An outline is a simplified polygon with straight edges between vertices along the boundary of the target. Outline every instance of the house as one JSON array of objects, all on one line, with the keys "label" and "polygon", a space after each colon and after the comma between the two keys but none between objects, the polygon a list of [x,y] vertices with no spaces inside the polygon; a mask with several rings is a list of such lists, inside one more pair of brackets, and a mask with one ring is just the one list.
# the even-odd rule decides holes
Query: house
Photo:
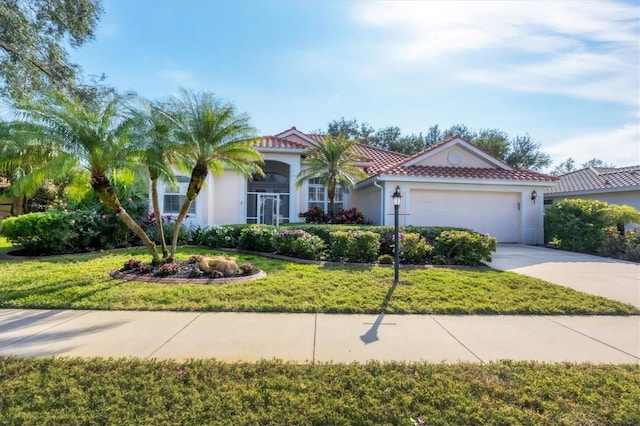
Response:
[{"label": "house", "polygon": [[612,168],[590,167],[568,173],[561,176],[556,187],[550,187],[545,190],[544,199],[545,206],[550,206],[554,203],[566,199],[582,199],[597,200],[616,205],[629,205],[640,211],[640,165],[626,167]]},{"label": "house", "polygon": [[[360,182],[347,194],[338,191],[335,199],[336,209],[355,207],[375,224],[392,225],[394,221],[392,195],[398,186],[402,195],[400,210],[400,224],[465,227],[494,236],[501,242],[543,244],[543,210],[542,195],[546,189],[555,186],[555,177],[525,170],[517,170],[477,148],[459,137],[453,137],[412,156],[360,144],[355,149],[365,158],[358,164],[370,177]],[[293,127],[277,135],[263,137],[256,146],[264,158],[263,170],[266,176],[246,179],[232,172],[207,177],[207,184],[192,207],[186,222],[194,226],[206,226],[241,223],[256,223],[277,224],[300,221],[299,214],[314,206],[328,210],[327,190],[314,179],[297,189],[294,184],[308,150],[314,148],[323,136],[306,134]],[[187,176],[179,176],[177,185],[159,185],[162,215],[176,215],[185,196],[189,180]]]}]

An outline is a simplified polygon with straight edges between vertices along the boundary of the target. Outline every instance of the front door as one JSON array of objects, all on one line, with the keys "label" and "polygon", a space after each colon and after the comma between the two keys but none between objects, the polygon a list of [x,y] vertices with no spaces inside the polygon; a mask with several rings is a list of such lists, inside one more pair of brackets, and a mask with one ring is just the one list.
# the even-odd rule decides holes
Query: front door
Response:
[{"label": "front door", "polygon": [[289,209],[289,194],[271,193],[247,193],[247,223],[267,224],[279,226],[282,223],[289,223],[288,213]]}]

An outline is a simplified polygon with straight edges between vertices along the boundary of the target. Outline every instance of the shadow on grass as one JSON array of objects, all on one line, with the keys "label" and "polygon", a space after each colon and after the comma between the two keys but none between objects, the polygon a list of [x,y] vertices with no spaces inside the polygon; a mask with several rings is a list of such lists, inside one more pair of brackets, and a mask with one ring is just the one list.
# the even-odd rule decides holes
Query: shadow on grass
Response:
[{"label": "shadow on grass", "polygon": [[383,321],[385,314],[394,292],[397,286],[398,285],[394,282],[388,291],[381,305],[380,313],[377,317],[372,326],[364,335],[360,336],[360,338],[365,344],[370,344],[374,342],[379,340],[378,334],[378,330]]}]

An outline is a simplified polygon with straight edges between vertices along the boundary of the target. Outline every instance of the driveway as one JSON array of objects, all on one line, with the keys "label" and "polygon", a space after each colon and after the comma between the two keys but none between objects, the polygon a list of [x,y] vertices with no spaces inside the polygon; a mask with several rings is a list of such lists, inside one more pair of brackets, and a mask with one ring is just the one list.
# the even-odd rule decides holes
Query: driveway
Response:
[{"label": "driveway", "polygon": [[640,308],[640,264],[608,258],[564,251],[534,246],[511,244],[499,244],[490,266],[495,269],[515,272],[538,278],[584,292],[631,304]]}]

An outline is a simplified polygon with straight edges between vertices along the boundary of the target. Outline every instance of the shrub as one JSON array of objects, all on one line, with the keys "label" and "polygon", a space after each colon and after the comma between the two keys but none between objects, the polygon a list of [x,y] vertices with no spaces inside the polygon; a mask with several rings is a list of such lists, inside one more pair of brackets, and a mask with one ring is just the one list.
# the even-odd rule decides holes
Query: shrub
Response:
[{"label": "shrub", "polygon": [[[166,244],[171,244],[176,222],[169,216],[166,218],[162,218],[163,222],[163,230]],[[157,244],[160,244],[160,238],[157,227],[155,222],[156,218],[152,218],[145,227],[145,231],[150,239]],[[178,232],[178,245],[186,245],[191,239],[191,233],[189,227],[182,223]]]},{"label": "shrub", "polygon": [[166,263],[159,266],[155,271],[155,275],[160,276],[168,276],[177,274],[180,269],[180,265],[179,264],[175,262],[170,262],[172,263]]},{"label": "shrub", "polygon": [[212,248],[233,248],[237,247],[237,240],[234,236],[234,229],[227,226],[211,226],[213,227],[202,229],[196,229],[192,231],[192,237],[194,244],[203,245]]},{"label": "shrub", "polygon": [[275,232],[275,228],[267,225],[253,225],[241,229],[240,236],[238,242],[238,247],[242,249],[266,252],[270,252],[274,251],[273,239]]},{"label": "shrub", "polygon": [[640,232],[637,227],[633,229],[626,232],[625,237],[625,249],[624,254],[622,257],[627,260],[636,262],[640,262]]},{"label": "shrub", "polygon": [[603,241],[602,245],[598,251],[598,253],[604,256],[613,257],[617,258],[622,256],[625,252],[625,235],[621,235],[616,226],[610,226],[604,229],[604,234]]},{"label": "shrub", "polygon": [[290,256],[307,259],[318,260],[322,258],[326,246],[323,240],[319,237],[308,233],[302,230],[292,230],[284,228],[275,234],[273,239],[276,252],[280,254]]},{"label": "shrub", "polygon": [[386,254],[385,254],[378,256],[378,263],[381,264],[393,264],[394,260],[394,257],[390,255]]},{"label": "shrub", "polygon": [[31,213],[19,216],[6,218],[3,222],[3,235],[11,242],[17,245],[21,245],[24,249],[33,254],[57,254],[75,251],[75,242],[78,238],[78,233],[76,227],[71,223],[71,219],[66,215],[59,211],[53,210],[48,212]]},{"label": "shrub", "polygon": [[329,216],[325,213],[323,209],[317,206],[313,206],[307,211],[299,214],[299,216],[305,220],[305,223],[322,224],[329,222]]},{"label": "shrub", "polygon": [[340,261],[359,262],[373,262],[378,258],[379,242],[380,236],[374,232],[368,231],[335,231],[331,233],[331,255],[332,259]]},{"label": "shrub", "polygon": [[124,263],[123,270],[131,270],[139,268],[142,264],[141,261],[133,259],[131,259]]},{"label": "shrub", "polygon": [[400,262],[412,264],[425,264],[431,255],[433,247],[428,244],[425,239],[417,233],[402,233],[399,237],[400,242],[399,251]]},{"label": "shrub", "polygon": [[578,252],[595,253],[604,246],[605,228],[614,224],[609,216],[602,211],[607,208],[607,203],[595,200],[572,200],[568,199],[555,204],[545,212],[544,220],[545,234],[545,242],[554,241],[559,248]]},{"label": "shrub", "polygon": [[465,231],[444,231],[436,239],[433,251],[434,261],[441,264],[466,265],[480,265],[482,261],[491,262],[491,253],[496,250],[496,239],[487,235]]},{"label": "shrub", "polygon": [[337,224],[365,224],[366,220],[363,214],[354,207],[346,210],[342,209],[336,215],[332,220],[332,223]]}]

